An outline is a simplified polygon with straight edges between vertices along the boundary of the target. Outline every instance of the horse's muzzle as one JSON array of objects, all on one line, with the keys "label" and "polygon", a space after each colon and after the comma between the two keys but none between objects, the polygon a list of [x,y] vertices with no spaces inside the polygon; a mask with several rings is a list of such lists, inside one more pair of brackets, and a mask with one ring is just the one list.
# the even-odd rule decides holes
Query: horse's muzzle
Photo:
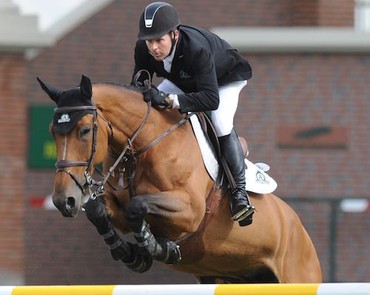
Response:
[{"label": "horse's muzzle", "polygon": [[73,198],[72,196],[64,198],[65,199],[55,198],[53,195],[53,202],[54,204],[64,217],[76,217],[79,211],[79,207],[74,196]]}]

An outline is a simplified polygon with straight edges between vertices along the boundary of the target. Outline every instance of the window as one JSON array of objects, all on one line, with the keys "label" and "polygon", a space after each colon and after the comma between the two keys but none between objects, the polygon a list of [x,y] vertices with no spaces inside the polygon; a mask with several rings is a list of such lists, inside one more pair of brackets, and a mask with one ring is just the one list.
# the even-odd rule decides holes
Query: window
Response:
[{"label": "window", "polygon": [[370,32],[370,0],[356,0],[355,13],[355,28],[356,30]]}]

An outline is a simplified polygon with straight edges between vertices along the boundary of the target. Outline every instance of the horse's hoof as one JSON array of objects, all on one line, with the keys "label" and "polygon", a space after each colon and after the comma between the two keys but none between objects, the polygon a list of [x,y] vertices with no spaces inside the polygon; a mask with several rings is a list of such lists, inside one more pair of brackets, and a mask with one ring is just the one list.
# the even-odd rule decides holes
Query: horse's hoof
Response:
[{"label": "horse's hoof", "polygon": [[142,273],[148,271],[151,267],[153,263],[153,259],[151,256],[143,255],[136,255],[134,261],[129,263],[123,261],[129,269],[130,269],[135,272]]},{"label": "horse's hoof", "polygon": [[162,246],[163,252],[163,254],[159,258],[158,256],[158,260],[162,261],[167,264],[174,264],[178,263],[181,259],[181,255],[180,248],[176,243],[165,238],[157,238],[158,243]]}]

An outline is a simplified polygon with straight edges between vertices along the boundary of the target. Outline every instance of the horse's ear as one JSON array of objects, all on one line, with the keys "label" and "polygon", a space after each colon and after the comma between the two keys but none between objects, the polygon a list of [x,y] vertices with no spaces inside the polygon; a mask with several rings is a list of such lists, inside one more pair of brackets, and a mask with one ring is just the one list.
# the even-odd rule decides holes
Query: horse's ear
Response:
[{"label": "horse's ear", "polygon": [[62,91],[44,82],[38,77],[37,78],[37,79],[41,87],[56,104],[58,101],[59,96]]},{"label": "horse's ear", "polygon": [[88,98],[91,98],[92,96],[92,85],[90,80],[87,76],[83,75],[82,76],[80,84],[80,88],[81,94]]}]

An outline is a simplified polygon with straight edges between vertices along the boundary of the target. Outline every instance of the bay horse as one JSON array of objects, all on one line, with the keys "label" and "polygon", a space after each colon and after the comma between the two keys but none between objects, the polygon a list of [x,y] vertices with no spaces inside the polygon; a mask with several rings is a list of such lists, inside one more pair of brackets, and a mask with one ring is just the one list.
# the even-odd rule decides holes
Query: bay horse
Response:
[{"label": "bay horse", "polygon": [[[249,194],[256,209],[251,225],[241,227],[231,219],[228,190],[216,186],[204,167],[200,150],[187,117],[176,110],[159,110],[151,107],[149,103],[144,102],[142,93],[130,87],[99,83],[93,85],[89,78],[83,75],[79,86],[64,90],[57,89],[38,78],[41,87],[57,105],[50,129],[56,144],[57,158],[52,201],[64,217],[75,217],[82,209],[108,245],[114,259],[123,261],[132,271],[143,272],[149,269],[154,259],[167,264],[174,269],[192,274],[202,283],[318,283],[322,281],[320,265],[313,243],[296,213],[282,200],[273,194]],[[136,243],[125,242],[120,236],[132,232]],[[96,181],[96,173],[98,163],[103,163],[102,180]]]}]

